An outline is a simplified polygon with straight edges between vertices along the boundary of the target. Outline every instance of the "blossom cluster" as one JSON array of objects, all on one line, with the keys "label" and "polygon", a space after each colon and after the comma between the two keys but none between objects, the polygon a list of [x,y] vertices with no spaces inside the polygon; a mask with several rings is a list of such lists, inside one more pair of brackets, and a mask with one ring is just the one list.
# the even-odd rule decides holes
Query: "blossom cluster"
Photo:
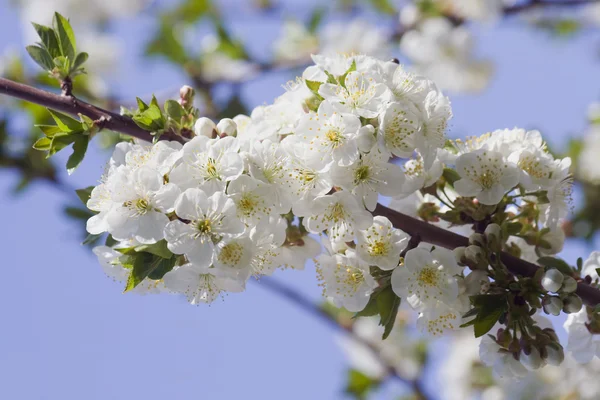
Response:
[{"label": "blossom cluster", "polygon": [[[86,225],[91,234],[109,233],[112,245],[95,249],[108,274],[117,280],[127,280],[127,288],[142,292],[171,292],[184,294],[192,304],[213,302],[221,293],[243,291],[249,278],[273,274],[279,267],[301,269],[313,258],[324,295],[349,311],[360,313],[376,304],[394,307],[379,298],[400,299],[418,313],[417,326],[435,336],[471,324],[481,336],[498,323],[507,326],[484,339],[483,362],[498,363],[500,375],[518,375],[524,368],[535,369],[549,363],[561,363],[563,351],[553,330],[541,329],[531,316],[540,309],[551,315],[561,311],[575,315],[583,306],[575,293],[575,280],[554,255],[562,249],[564,234],[560,226],[569,209],[571,192],[570,159],[556,159],[547,150],[540,133],[516,128],[500,130],[465,140],[448,140],[446,133],[452,112],[449,99],[427,78],[410,73],[400,64],[361,55],[314,56],[314,63],[271,104],[255,108],[250,116],[241,115],[215,123],[207,118],[196,119],[193,133],[180,136],[180,141],[158,141],[154,144],[119,143],[99,184],[92,191],[87,206],[96,213]],[[414,239],[377,211],[382,198],[391,198],[390,208],[469,236],[469,246],[450,250]],[[515,278],[499,259],[502,250],[545,267],[543,276]]]}]

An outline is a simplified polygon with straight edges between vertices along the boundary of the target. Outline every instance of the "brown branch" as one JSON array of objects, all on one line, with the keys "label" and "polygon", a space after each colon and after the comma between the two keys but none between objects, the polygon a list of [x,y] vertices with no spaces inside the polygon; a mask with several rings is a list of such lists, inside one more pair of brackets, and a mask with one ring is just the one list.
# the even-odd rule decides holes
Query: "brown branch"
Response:
[{"label": "brown branch", "polygon": [[[54,110],[74,115],[81,113],[95,120],[102,120],[105,128],[133,136],[146,141],[152,141],[152,134],[138,127],[130,117],[119,115],[84,102],[74,98],[65,97],[41,90],[0,77],[0,94],[4,94],[45,106]],[[401,229],[412,236],[418,236],[423,241],[449,249],[468,245],[468,238],[398,212],[378,204],[373,214],[387,217],[395,227]],[[524,276],[533,276],[539,267],[533,264],[503,252],[500,258],[512,273]],[[600,303],[600,291],[580,281],[578,285],[577,293],[587,305],[594,306]],[[162,135],[161,139],[168,139]]]},{"label": "brown branch", "polygon": [[546,7],[562,7],[579,6],[591,4],[595,4],[600,3],[598,0],[559,0],[553,1],[533,0],[527,3],[519,4],[512,6],[508,6],[504,8],[504,15],[512,15],[537,8]]},{"label": "brown branch", "polygon": [[82,114],[89,117],[94,120],[98,120],[102,119],[104,128],[129,135],[147,141],[152,141],[152,135],[147,131],[137,126],[131,118],[97,107],[71,96],[62,96],[3,78],[0,78],[0,93],[17,98],[49,108],[53,110],[76,116]]},{"label": "brown branch", "polygon": [[[409,216],[396,211],[382,205],[378,204],[373,214],[387,217],[392,222],[393,226],[404,231],[411,236],[418,235],[422,241],[438,246],[450,249],[463,246],[468,246],[468,238],[463,236]],[[500,255],[502,261],[512,273],[518,275],[532,277],[540,267],[524,260],[504,252]],[[600,290],[590,286],[583,282],[579,282],[577,292],[585,304],[595,306],[600,303]]]},{"label": "brown branch", "polygon": [[395,367],[381,357],[379,350],[375,344],[370,341],[365,339],[354,332],[353,325],[342,323],[332,315],[298,292],[274,279],[267,277],[263,277],[258,281],[258,285],[275,293],[293,303],[308,313],[317,317],[336,329],[342,330],[360,344],[368,348],[377,359],[385,368],[389,378],[395,379],[411,389],[417,400],[428,400],[429,398],[425,393],[419,379],[413,379],[405,377],[399,374]]}]

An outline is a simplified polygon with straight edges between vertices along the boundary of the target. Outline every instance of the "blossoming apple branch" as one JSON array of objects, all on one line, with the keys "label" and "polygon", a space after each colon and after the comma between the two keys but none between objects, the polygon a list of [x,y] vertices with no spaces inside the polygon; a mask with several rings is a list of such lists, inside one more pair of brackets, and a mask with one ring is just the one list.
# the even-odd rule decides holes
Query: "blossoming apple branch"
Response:
[{"label": "blossoming apple branch", "polygon": [[[72,96],[62,96],[3,78],[0,78],[0,93],[16,98],[37,104],[54,110],[75,116],[82,114],[96,121],[99,127],[128,135],[152,143],[153,137],[148,131],[141,128],[130,118],[92,105]],[[395,227],[402,230],[412,236],[418,236],[424,241],[439,246],[450,249],[468,245],[468,238],[391,209],[378,203],[372,215],[386,216]],[[510,271],[517,275],[533,277],[540,267],[502,251],[502,260]],[[589,286],[584,282],[578,282],[577,293],[587,305],[594,306],[600,303],[600,290]]]}]

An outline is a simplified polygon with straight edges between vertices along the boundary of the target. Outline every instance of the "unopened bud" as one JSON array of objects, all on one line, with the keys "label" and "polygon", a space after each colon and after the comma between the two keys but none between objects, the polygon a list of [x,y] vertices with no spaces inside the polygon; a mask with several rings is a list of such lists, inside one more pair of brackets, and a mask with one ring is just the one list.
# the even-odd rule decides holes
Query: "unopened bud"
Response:
[{"label": "unopened bud", "polygon": [[187,85],[184,85],[180,90],[180,98],[179,103],[180,103],[182,107],[187,108],[193,104],[193,102],[195,94],[195,90],[191,87]]},{"label": "unopened bud", "polygon": [[466,264],[470,267],[474,269],[486,269],[488,264],[485,252],[481,247],[475,245],[471,245],[465,248],[465,256]]},{"label": "unopened bud", "polygon": [[205,117],[200,117],[196,122],[194,126],[194,131],[197,136],[205,136],[211,138],[216,137],[216,126],[213,121]]},{"label": "unopened bud", "polygon": [[232,119],[228,118],[225,118],[220,121],[219,122],[216,127],[218,133],[220,137],[229,136],[236,136],[237,129],[237,125],[236,124]]},{"label": "unopened bud", "polygon": [[583,306],[582,301],[578,296],[574,294],[570,294],[563,300],[564,304],[563,307],[563,311],[567,313],[576,313],[580,311],[582,307]]},{"label": "unopened bud", "polygon": [[502,231],[499,225],[494,223],[487,226],[484,233],[489,246],[493,251],[500,251],[502,247]]},{"label": "unopened bud", "polygon": [[547,291],[557,293],[561,287],[564,279],[564,275],[556,269],[548,269],[545,273],[541,281],[542,287]]},{"label": "unopened bud", "polygon": [[466,264],[465,249],[467,248],[463,247],[457,247],[453,250],[457,263],[462,264]]},{"label": "unopened bud", "polygon": [[542,302],[542,306],[545,313],[557,316],[559,315],[563,307],[563,302],[559,297],[551,296],[545,296]]},{"label": "unopened bud", "polygon": [[556,343],[557,344],[551,344],[545,347],[546,356],[545,360],[549,365],[558,366],[563,362],[564,358],[564,352],[562,346]]},{"label": "unopened bud", "polygon": [[577,287],[577,283],[575,279],[571,277],[565,277],[561,289],[562,292],[567,293],[572,293],[576,291]]},{"label": "unopened bud", "polygon": [[532,346],[526,346],[523,350],[521,354],[519,359],[521,363],[526,368],[531,371],[539,368],[544,364],[539,351],[536,347]]},{"label": "unopened bud", "polygon": [[486,239],[484,235],[479,233],[473,233],[469,238],[469,244],[485,248],[487,247],[487,244]]}]

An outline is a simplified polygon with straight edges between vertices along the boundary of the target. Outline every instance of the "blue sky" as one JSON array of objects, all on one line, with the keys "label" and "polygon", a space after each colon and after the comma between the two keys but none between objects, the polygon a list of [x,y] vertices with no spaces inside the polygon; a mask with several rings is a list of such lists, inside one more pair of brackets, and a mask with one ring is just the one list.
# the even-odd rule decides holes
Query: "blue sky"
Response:
[{"label": "blue sky", "polygon": [[[199,398],[326,399],[340,398],[347,365],[329,327],[253,283],[242,295],[231,295],[213,305],[193,307],[180,297],[121,295],[121,287],[105,277],[92,254],[79,243],[80,227],[62,217],[65,195],[41,183],[18,198],[8,194],[17,176],[2,170],[0,174],[0,201],[3,284],[0,293],[0,309],[3,319],[0,330],[0,398],[37,399],[195,399]],[[541,32],[533,31],[514,19],[495,27],[476,29],[479,54],[494,59],[497,73],[490,87],[479,96],[451,96],[455,116],[451,125],[452,136],[473,135],[500,128],[519,126],[539,129],[553,145],[564,144],[570,135],[580,135],[585,127],[586,106],[600,97],[599,64],[597,52],[600,34],[589,31],[570,41],[556,40]],[[142,61],[136,56],[152,20],[143,16],[131,21],[123,21],[113,27],[132,51],[123,72],[110,80],[124,100],[190,83],[161,61]],[[227,18],[234,32],[245,37],[251,51],[264,57],[278,30],[279,22],[269,17],[231,15]],[[9,0],[0,0],[0,54],[9,48],[21,49],[24,45],[15,11],[9,7]],[[243,96],[252,106],[271,101],[281,90],[280,85],[293,76],[278,74],[245,85]],[[69,181],[73,187],[84,187],[97,182],[108,154],[94,149]],[[303,272],[280,272],[275,277],[317,301],[321,299],[312,267]],[[574,243],[565,256],[574,260],[586,247]],[[303,13],[300,2],[287,1],[289,13]],[[388,387],[380,397],[385,398],[397,387]]]}]

